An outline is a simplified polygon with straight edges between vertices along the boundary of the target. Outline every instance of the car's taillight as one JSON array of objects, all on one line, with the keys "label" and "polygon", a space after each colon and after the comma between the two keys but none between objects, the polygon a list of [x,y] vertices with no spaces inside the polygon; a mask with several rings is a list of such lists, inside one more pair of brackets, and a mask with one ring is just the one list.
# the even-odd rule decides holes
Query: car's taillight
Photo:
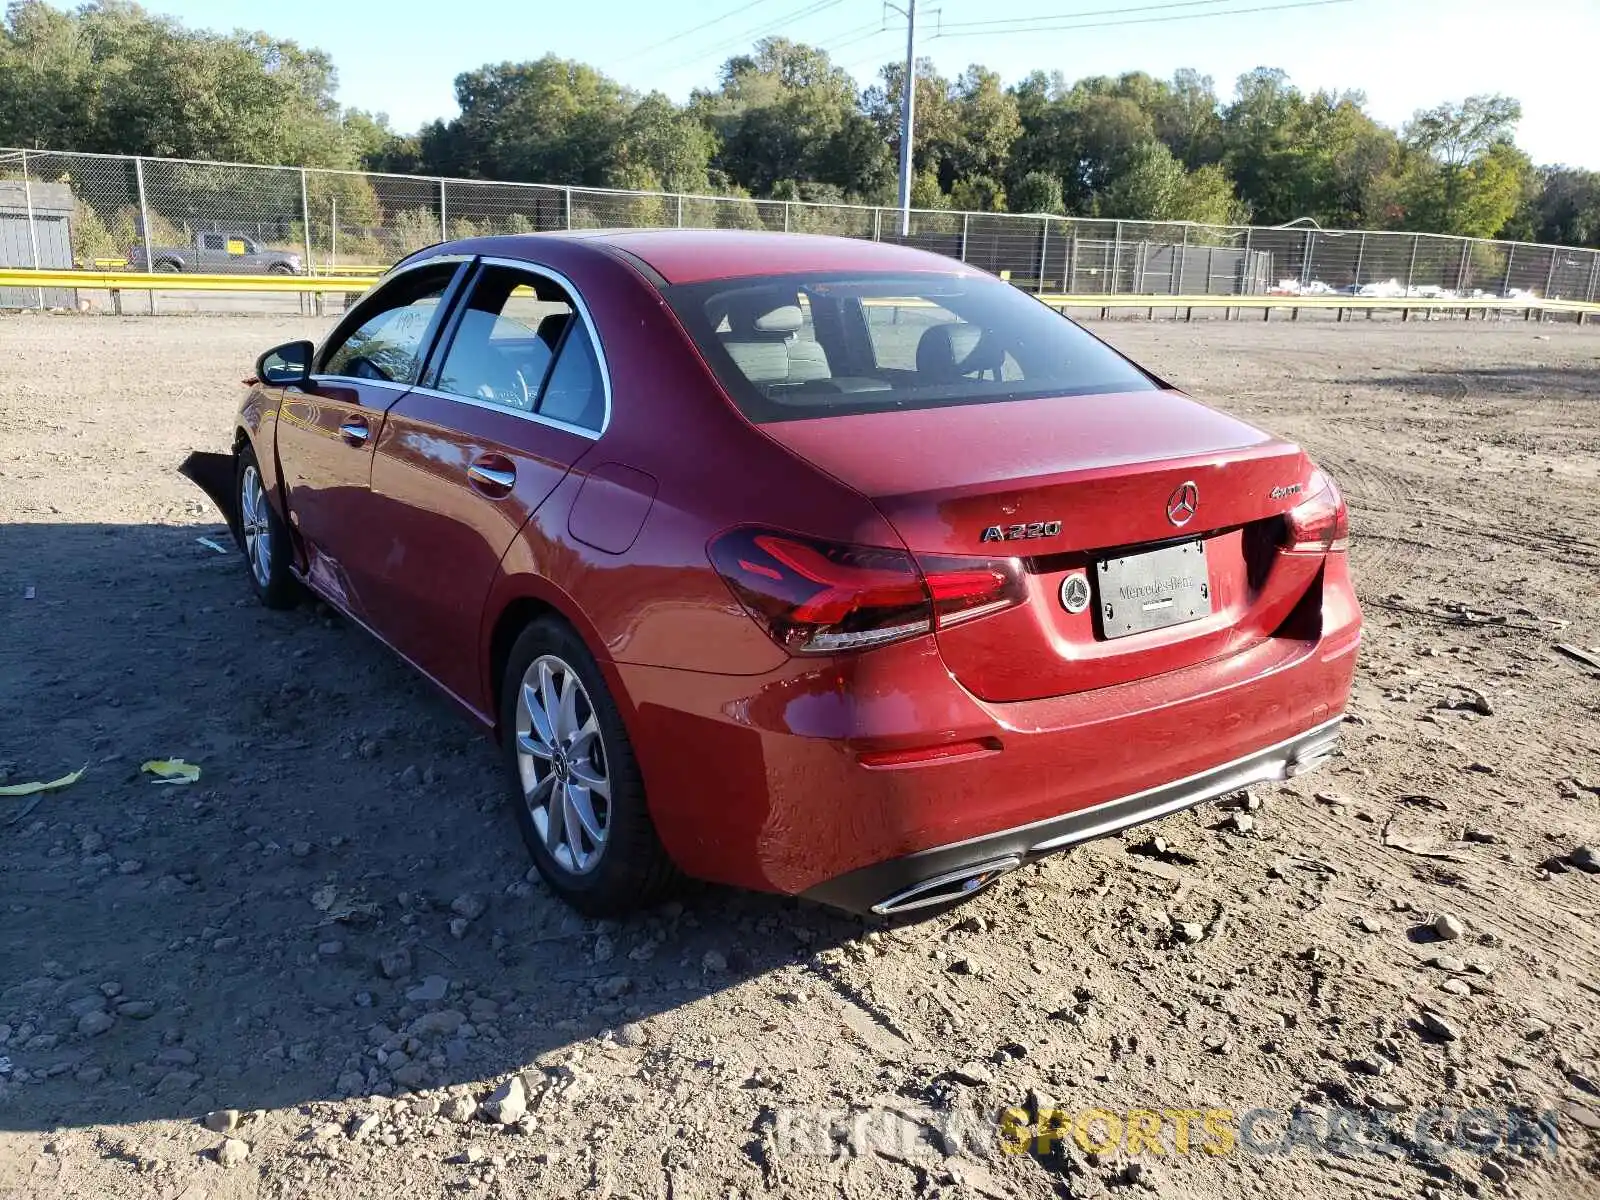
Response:
[{"label": "car's taillight", "polygon": [[1286,529],[1283,546],[1288,553],[1322,553],[1347,551],[1349,547],[1348,511],[1344,498],[1331,478],[1320,470],[1314,473],[1308,487],[1309,497],[1285,515]]},{"label": "car's taillight", "polygon": [[828,653],[874,646],[926,633],[1018,604],[1026,596],[1018,560],[934,557],[917,560],[903,550],[835,543],[784,532],[742,526],[720,535],[709,546],[710,559],[742,604],[775,641],[794,653]]}]

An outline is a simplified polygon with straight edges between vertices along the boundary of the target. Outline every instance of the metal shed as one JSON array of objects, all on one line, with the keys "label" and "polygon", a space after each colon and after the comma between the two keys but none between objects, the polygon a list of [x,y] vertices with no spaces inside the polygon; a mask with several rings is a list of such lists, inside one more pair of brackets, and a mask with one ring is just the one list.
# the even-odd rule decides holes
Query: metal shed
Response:
[{"label": "metal shed", "polygon": [[[12,179],[0,181],[0,267],[69,269],[73,267],[70,230],[74,201],[70,186]],[[0,308],[75,307],[75,291],[67,288],[15,288],[0,288]]]}]

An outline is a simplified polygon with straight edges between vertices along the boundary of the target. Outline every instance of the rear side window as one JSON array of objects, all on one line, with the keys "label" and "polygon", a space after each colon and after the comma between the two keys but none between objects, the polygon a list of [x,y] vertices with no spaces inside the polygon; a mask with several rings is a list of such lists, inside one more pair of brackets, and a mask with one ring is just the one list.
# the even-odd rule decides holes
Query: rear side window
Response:
[{"label": "rear side window", "polygon": [[1005,283],[980,275],[862,276],[783,276],[666,287],[665,295],[742,412],[759,422],[870,412],[1153,389],[1157,386],[1144,372],[1066,318]]},{"label": "rear side window", "polygon": [[598,432],[604,423],[605,384],[590,332],[571,299],[557,282],[535,273],[490,264],[480,271],[457,324],[433,386],[438,390]]},{"label": "rear side window", "polygon": [[603,379],[591,337],[585,325],[578,320],[569,332],[545,387],[538,411],[540,415],[598,433],[603,425],[605,400]]},{"label": "rear side window", "polygon": [[535,410],[541,390],[574,313],[569,301],[554,284],[527,273],[491,266],[482,271],[463,310],[435,384],[436,389],[531,414]]}]

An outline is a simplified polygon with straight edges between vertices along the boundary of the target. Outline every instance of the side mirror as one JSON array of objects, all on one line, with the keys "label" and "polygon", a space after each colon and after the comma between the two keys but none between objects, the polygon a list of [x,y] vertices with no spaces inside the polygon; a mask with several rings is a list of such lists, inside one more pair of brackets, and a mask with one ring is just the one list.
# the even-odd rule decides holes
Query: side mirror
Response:
[{"label": "side mirror", "polygon": [[256,375],[261,382],[269,386],[279,387],[306,382],[310,377],[314,348],[312,342],[303,340],[284,344],[267,351],[258,358],[256,365]]}]

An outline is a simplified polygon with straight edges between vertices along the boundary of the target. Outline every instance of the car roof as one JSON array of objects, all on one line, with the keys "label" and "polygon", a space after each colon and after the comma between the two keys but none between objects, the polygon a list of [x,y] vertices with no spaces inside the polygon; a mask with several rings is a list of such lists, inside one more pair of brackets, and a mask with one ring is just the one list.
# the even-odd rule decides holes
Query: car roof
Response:
[{"label": "car roof", "polygon": [[[548,238],[576,241],[638,260],[670,285],[769,275],[834,272],[974,274],[980,273],[950,257],[890,243],[834,236],[720,229],[603,229],[563,231],[471,239],[473,253],[504,253],[510,256],[537,259],[537,243]],[[429,248],[431,252],[450,252],[451,242]]]}]

